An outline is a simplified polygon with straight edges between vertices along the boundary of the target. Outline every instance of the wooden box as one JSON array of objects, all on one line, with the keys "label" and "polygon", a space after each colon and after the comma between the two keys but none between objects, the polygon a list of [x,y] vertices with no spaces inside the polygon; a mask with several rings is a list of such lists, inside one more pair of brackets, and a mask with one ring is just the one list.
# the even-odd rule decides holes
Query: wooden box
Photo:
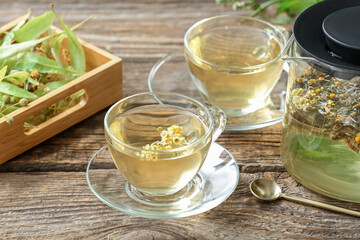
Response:
[{"label": "wooden box", "polygon": [[[86,60],[87,73],[65,85],[32,102],[27,107],[22,107],[8,115],[14,118],[14,122],[11,124],[6,123],[5,117],[0,118],[0,164],[5,162],[55,135],[119,100],[122,96],[122,60],[119,58],[80,39],[79,40],[84,49]],[[42,123],[37,127],[28,131],[24,131],[24,122],[31,116],[69,96],[80,90],[85,90],[85,97],[79,104]],[[9,30],[26,16],[20,18],[11,22],[0,28],[0,32]]]}]

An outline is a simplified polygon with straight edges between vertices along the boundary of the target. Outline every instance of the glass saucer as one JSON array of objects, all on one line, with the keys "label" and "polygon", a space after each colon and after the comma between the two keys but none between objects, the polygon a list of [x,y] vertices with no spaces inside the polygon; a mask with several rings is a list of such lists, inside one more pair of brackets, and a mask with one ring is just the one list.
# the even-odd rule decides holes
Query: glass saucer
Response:
[{"label": "glass saucer", "polygon": [[[166,56],[154,65],[150,72],[148,80],[149,91],[174,92],[189,96],[200,101],[205,101],[195,86],[188,71],[188,69],[183,48]],[[263,108],[249,114],[237,117],[228,117],[227,120],[226,130],[247,130],[260,128],[272,125],[282,121],[282,117],[285,103],[286,88],[288,69],[288,65],[284,64],[283,72],[279,80],[270,95],[269,104]]]},{"label": "glass saucer", "polygon": [[122,212],[136,216],[150,218],[177,218],[190,216],[204,212],[217,206],[227,199],[235,189],[238,183],[239,177],[239,170],[236,161],[233,157],[227,150],[217,143],[213,143],[210,148],[206,159],[196,178],[197,180],[201,179],[202,184],[200,190],[196,195],[192,194],[191,198],[183,198],[177,204],[166,205],[160,206],[148,204],[146,202],[136,201],[131,194],[127,194],[128,190],[128,185],[125,179],[116,168],[111,157],[106,145],[96,152],[89,162],[86,172],[87,181],[90,188],[97,198],[109,206]]}]

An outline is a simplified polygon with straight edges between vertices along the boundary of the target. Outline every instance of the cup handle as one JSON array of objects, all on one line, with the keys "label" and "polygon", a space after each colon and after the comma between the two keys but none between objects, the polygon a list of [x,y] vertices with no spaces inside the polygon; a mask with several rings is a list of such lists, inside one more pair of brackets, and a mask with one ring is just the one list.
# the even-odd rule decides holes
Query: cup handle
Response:
[{"label": "cup handle", "polygon": [[226,116],[225,112],[218,107],[216,106],[208,106],[209,110],[213,117],[214,121],[214,128],[212,142],[215,142],[225,129],[227,120],[226,121]]}]

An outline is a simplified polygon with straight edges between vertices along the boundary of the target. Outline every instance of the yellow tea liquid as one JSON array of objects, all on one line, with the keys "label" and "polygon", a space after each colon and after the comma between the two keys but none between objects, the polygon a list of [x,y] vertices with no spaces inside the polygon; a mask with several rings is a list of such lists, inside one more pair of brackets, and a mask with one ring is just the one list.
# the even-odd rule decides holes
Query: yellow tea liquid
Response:
[{"label": "yellow tea liquid", "polygon": [[283,64],[281,60],[276,61],[272,64],[265,64],[279,56],[282,48],[279,42],[264,30],[248,26],[233,26],[233,27],[213,29],[211,31],[202,33],[196,36],[189,41],[189,48],[199,57],[205,61],[201,61],[195,58],[187,57],[188,61],[188,65],[193,79],[197,87],[205,98],[213,104],[220,107],[229,115],[242,115],[256,110],[264,106],[264,102],[279,78],[282,70]]},{"label": "yellow tea liquid", "polygon": [[293,119],[292,113],[285,113],[282,135],[281,154],[281,159],[287,170],[294,178],[307,187],[311,189],[331,197],[348,201],[356,202],[360,203],[360,156],[348,147],[343,140],[337,141],[331,140],[327,134],[321,133],[320,129],[313,128],[312,131],[301,123]]},{"label": "yellow tea liquid", "polygon": [[[206,157],[208,149],[211,143],[212,134],[198,144],[192,144],[203,136],[207,131],[208,127],[194,114],[184,109],[168,105],[148,105],[135,108],[115,117],[109,126],[110,131],[116,138],[125,143],[138,149],[132,149],[112,140],[107,135],[106,137],[112,157],[119,171],[125,176],[129,183],[141,191],[157,195],[164,195],[174,193],[185,187],[190,180],[194,177],[202,165]],[[161,140],[161,131],[157,131],[159,127],[165,130],[173,125],[177,125],[181,127],[186,141],[182,146],[179,146],[179,152],[175,149],[155,153],[155,152],[145,150],[144,146]],[[148,154],[155,154],[156,158],[143,158]]]}]

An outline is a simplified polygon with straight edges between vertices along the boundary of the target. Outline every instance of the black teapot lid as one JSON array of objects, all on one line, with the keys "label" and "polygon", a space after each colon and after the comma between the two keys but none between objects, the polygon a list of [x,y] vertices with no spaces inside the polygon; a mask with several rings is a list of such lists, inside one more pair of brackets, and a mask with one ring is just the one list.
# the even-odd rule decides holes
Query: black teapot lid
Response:
[{"label": "black teapot lid", "polygon": [[356,70],[360,70],[360,0],[326,0],[312,6],[301,13],[295,22],[293,30],[295,39],[302,53],[306,56],[312,57],[322,62],[338,67]]}]

